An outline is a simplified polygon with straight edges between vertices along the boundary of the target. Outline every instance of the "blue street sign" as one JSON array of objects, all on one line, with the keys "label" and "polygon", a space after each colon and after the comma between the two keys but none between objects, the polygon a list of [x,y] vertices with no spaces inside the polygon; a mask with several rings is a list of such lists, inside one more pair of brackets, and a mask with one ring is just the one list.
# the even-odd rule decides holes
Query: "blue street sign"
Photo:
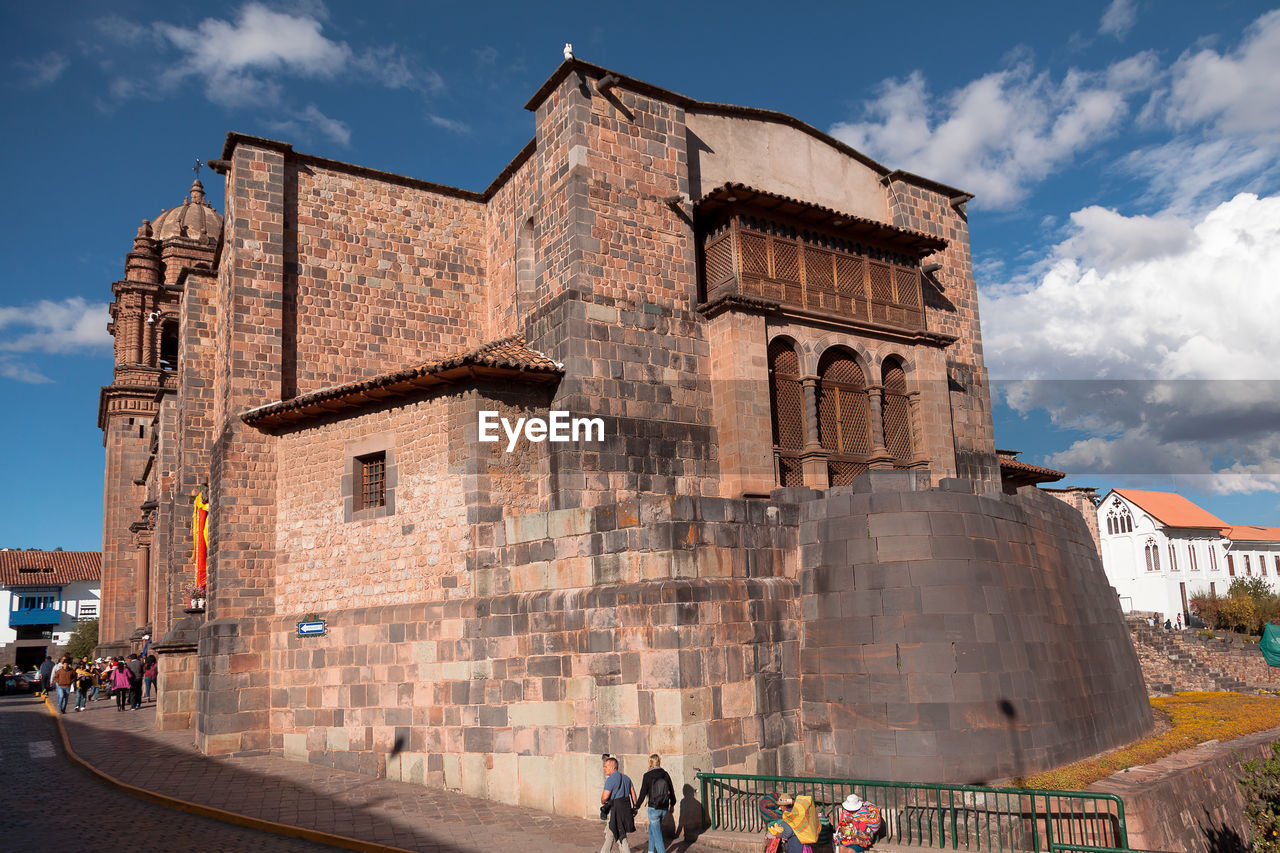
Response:
[{"label": "blue street sign", "polygon": [[297,636],[323,636],[326,632],[326,624],[324,620],[310,622],[303,622],[297,623]]}]

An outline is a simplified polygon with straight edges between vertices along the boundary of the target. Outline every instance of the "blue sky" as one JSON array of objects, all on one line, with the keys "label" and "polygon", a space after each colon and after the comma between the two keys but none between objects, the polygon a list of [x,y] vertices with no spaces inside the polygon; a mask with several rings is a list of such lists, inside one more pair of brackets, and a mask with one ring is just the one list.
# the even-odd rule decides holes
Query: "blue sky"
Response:
[{"label": "blue sky", "polygon": [[[923,2],[901,11],[886,4],[737,3],[205,3],[21,4],[8,9],[0,84],[9,130],[0,141],[6,203],[0,212],[5,264],[0,283],[0,438],[9,483],[0,493],[0,546],[96,549],[101,535],[102,447],[96,417],[98,390],[112,374],[105,307],[138,223],[183,200],[195,158],[215,158],[229,129],[286,139],[300,150],[466,188],[482,189],[532,135],[533,119],[522,105],[559,62],[565,41],[582,58],[700,99],[778,109],[831,133],[890,166],[916,171],[978,194],[968,207],[988,366],[997,384],[997,444],[1072,473],[1071,484],[1178,489],[1230,522],[1280,525],[1280,401],[1275,346],[1280,303],[1280,13],[1266,3],[1117,1],[1064,4]],[[221,209],[221,181],[204,172],[211,202]]]}]

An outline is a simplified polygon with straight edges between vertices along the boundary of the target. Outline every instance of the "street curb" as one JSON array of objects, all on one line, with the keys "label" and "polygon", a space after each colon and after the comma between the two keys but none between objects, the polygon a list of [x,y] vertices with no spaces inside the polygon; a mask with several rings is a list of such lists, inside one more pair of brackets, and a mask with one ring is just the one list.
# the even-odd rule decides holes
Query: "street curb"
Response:
[{"label": "street curb", "polygon": [[173,809],[190,813],[246,828],[297,838],[329,846],[368,853],[414,853],[414,851],[293,825],[276,822],[228,811],[166,795],[126,783],[97,768],[78,755],[71,745],[60,714],[46,695],[43,703],[56,724],[65,754],[72,764],[110,787],[139,799]]}]

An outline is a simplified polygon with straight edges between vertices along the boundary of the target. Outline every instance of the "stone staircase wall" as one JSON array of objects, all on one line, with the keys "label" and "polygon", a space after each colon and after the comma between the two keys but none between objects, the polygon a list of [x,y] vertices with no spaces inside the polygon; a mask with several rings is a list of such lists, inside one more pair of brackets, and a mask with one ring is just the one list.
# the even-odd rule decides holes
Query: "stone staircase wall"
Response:
[{"label": "stone staircase wall", "polygon": [[1280,689],[1280,668],[1271,668],[1263,658],[1256,644],[1235,637],[1231,643],[1200,637],[1194,630],[1172,631],[1148,627],[1143,620],[1130,619],[1129,628],[1150,694],[1190,691],[1214,691],[1251,692]]}]

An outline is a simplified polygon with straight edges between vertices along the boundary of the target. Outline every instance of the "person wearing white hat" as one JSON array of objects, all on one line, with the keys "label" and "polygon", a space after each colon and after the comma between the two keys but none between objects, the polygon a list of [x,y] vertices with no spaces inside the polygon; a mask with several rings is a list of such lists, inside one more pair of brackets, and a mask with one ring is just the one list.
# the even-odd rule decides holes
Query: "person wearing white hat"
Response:
[{"label": "person wearing white hat", "polygon": [[839,847],[859,853],[863,853],[872,843],[881,825],[881,816],[878,808],[854,793],[850,793],[837,810],[834,831],[834,840]]}]

